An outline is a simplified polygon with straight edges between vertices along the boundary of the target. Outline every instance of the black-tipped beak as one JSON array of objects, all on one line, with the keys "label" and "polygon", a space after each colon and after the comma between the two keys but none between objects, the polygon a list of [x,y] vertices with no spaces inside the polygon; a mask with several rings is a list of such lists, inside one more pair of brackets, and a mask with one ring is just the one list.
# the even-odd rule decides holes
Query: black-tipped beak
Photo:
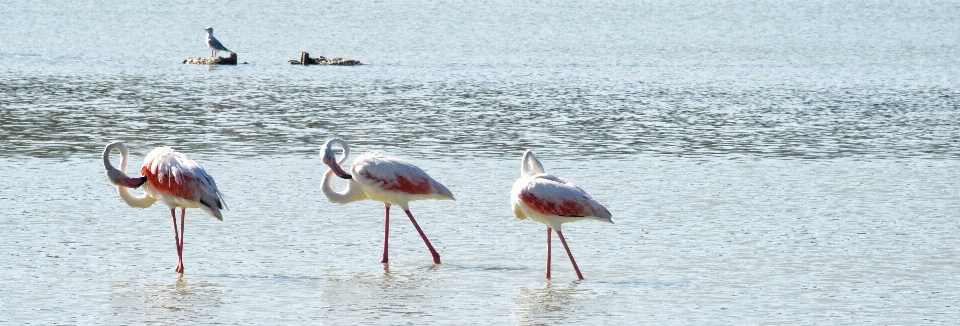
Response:
[{"label": "black-tipped beak", "polygon": [[140,187],[141,186],[148,180],[147,177],[142,177],[138,178],[123,178],[116,184],[126,187],[135,189]]},{"label": "black-tipped beak", "polygon": [[331,168],[332,172],[341,178],[346,179],[352,179],[352,176],[350,174],[343,170],[343,168],[338,165],[332,158],[326,158],[330,156],[328,156],[324,158],[324,163],[328,165]]}]

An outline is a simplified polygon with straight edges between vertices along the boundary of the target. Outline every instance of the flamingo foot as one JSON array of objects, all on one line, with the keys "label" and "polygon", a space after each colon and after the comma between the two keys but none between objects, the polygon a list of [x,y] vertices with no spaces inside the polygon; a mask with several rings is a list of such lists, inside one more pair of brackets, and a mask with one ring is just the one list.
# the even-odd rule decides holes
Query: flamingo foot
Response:
[{"label": "flamingo foot", "polygon": [[409,210],[405,210],[406,215],[407,215],[418,232],[428,248],[432,256],[434,264],[441,264],[440,257],[438,253],[434,248],[414,218],[412,214]]},{"label": "flamingo foot", "polygon": [[578,267],[566,241],[561,231],[559,230],[555,230],[555,231],[558,235],[565,249],[579,280],[584,280],[584,278],[581,273]]}]

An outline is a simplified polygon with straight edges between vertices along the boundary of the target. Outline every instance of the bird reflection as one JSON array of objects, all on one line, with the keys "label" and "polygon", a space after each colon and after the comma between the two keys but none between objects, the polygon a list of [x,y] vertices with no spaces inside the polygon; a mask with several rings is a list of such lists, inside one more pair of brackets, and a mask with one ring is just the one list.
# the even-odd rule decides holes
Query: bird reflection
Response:
[{"label": "bird reflection", "polygon": [[389,279],[390,277],[390,273],[389,264],[382,264],[383,266],[384,275],[384,279]]},{"label": "bird reflection", "polygon": [[575,312],[581,308],[576,299],[577,295],[585,291],[577,288],[580,282],[572,282],[565,286],[558,286],[549,281],[545,287],[532,289],[528,288],[520,288],[517,292],[514,299],[515,306],[514,313],[523,324],[553,323],[563,321],[568,321],[573,316],[578,316]]},{"label": "bird reflection", "polygon": [[143,317],[145,322],[166,320],[176,316],[182,317],[187,316],[191,319],[198,320],[208,315],[211,308],[219,307],[222,294],[218,285],[204,282],[198,283],[191,283],[179,277],[175,282],[166,284],[148,284],[144,290],[144,303],[146,304]]}]

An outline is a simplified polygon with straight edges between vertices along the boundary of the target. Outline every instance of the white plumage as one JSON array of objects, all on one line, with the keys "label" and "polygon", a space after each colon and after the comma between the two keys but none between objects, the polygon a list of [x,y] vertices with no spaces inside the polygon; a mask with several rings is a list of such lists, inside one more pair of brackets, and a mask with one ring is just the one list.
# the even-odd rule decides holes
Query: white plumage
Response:
[{"label": "white plumage", "polygon": [[542,165],[536,158],[531,151],[525,151],[521,161],[521,176],[512,187],[510,201],[515,216],[521,219],[530,218],[535,221],[540,222],[548,226],[548,243],[547,278],[550,279],[550,242],[551,230],[555,231],[561,239],[579,278],[583,278],[561,232],[561,224],[586,219],[591,219],[606,222],[613,223],[612,215],[605,207],[595,200],[582,189],[568,180],[545,173]]},{"label": "white plumage", "polygon": [[[341,139],[331,139],[324,144],[321,153],[322,162],[330,168],[324,175],[321,186],[321,191],[330,202],[342,204],[367,199],[383,202],[385,207],[384,249],[382,263],[388,263],[388,245],[389,213],[391,205],[397,205],[402,208],[413,224],[429,249],[435,263],[440,264],[439,256],[417,223],[408,207],[410,201],[428,199],[455,200],[453,193],[417,166],[399,159],[370,152],[359,155],[354,161],[349,174],[340,167],[348,160],[350,151],[349,145]],[[345,190],[340,192],[333,190],[331,183],[334,175],[349,180]],[[343,148],[343,155],[338,161],[332,149],[335,145]]]},{"label": "white plumage", "polygon": [[[165,146],[156,148],[147,155],[140,170],[142,177],[136,178],[127,176],[126,171],[129,159],[127,146],[120,142],[114,142],[107,145],[102,155],[103,162],[108,180],[117,186],[120,197],[131,207],[146,208],[159,200],[168,206],[173,220],[178,257],[178,264],[175,271],[182,275],[184,269],[182,261],[183,241],[182,235],[185,227],[185,208],[200,208],[219,220],[223,220],[221,210],[226,208],[222,195],[218,189],[214,180],[199,164]],[[109,155],[114,149],[121,152],[120,170],[110,164]],[[144,196],[134,196],[128,188],[139,188],[142,185],[144,189]],[[181,207],[181,217],[180,228],[178,232],[175,209]]]},{"label": "white plumage", "polygon": [[[521,178],[515,183],[511,193],[511,197],[515,212],[522,212],[516,216],[522,218],[529,217],[535,221],[543,223],[556,230],[561,230],[561,224],[586,219],[590,219],[612,223],[612,214],[582,189],[568,180],[547,174],[537,174]],[[532,200],[537,199],[538,203],[529,203],[522,199]]]},{"label": "white plumage", "polygon": [[217,52],[222,51],[228,52],[232,52],[223,46],[220,41],[219,41],[212,35],[213,31],[213,27],[209,27],[204,30],[207,32],[206,44],[211,48],[211,57],[215,57]]},{"label": "white plumage", "polygon": [[[166,146],[154,148],[144,159],[144,167],[150,172],[144,175],[156,175],[157,184],[149,182],[144,184],[144,190],[158,199],[169,207],[200,208],[219,220],[222,220],[221,209],[227,208],[221,192],[217,188],[215,180],[196,162]],[[165,191],[160,191],[156,187],[158,186]]]},{"label": "white plumage", "polygon": [[[409,207],[409,201],[429,199],[453,200],[454,196],[446,187],[435,180],[420,168],[408,162],[374,152],[366,152],[357,156],[351,169],[352,181],[356,183],[369,199],[397,205],[406,211]],[[426,183],[423,187],[417,187],[416,180]]]}]

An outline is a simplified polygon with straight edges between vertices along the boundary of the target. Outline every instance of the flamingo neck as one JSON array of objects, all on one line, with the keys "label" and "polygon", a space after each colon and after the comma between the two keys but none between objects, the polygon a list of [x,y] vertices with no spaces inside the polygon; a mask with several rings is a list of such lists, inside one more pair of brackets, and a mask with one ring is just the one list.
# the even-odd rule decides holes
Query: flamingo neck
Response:
[{"label": "flamingo neck", "polygon": [[[102,156],[103,162],[109,181],[117,186],[119,196],[131,207],[145,208],[151,206],[157,199],[145,193],[144,195],[139,197],[134,195],[125,184],[125,181],[133,178],[128,177],[125,171],[128,164],[128,150],[124,144],[120,142],[115,142],[108,145],[105,149]],[[114,149],[118,150],[121,154],[120,169],[115,168],[111,163],[109,158],[110,154]]]},{"label": "flamingo neck", "polygon": [[[341,158],[338,160],[336,160],[336,164],[343,166],[349,158],[350,148],[346,141],[338,138],[333,138],[326,142],[323,146],[321,155],[324,160],[324,163],[329,165],[335,159],[335,155],[333,147],[336,145],[341,147],[343,151]],[[331,162],[327,162],[326,160],[331,160]]]},{"label": "flamingo neck", "polygon": [[329,169],[324,175],[321,186],[321,191],[330,202],[342,204],[363,200],[368,198],[364,192],[360,188],[355,179],[349,179],[346,188],[341,192],[335,191],[332,187],[332,181],[334,174],[333,170]]},{"label": "flamingo neck", "polygon": [[[104,165],[106,174],[111,183],[118,185],[122,179],[129,178],[125,172],[128,162],[128,150],[124,144],[120,142],[115,142],[107,145],[102,155],[103,165]],[[114,149],[118,150],[121,154],[120,169],[115,168],[112,164],[109,156]]]},{"label": "flamingo neck", "polygon": [[521,177],[525,177],[531,175],[545,173],[545,171],[542,165],[532,152],[528,150],[524,154],[521,161]]},{"label": "flamingo neck", "polygon": [[146,208],[151,206],[158,199],[146,193],[142,196],[135,196],[130,190],[130,189],[124,186],[117,186],[119,196],[129,205],[127,206],[138,208]]}]

